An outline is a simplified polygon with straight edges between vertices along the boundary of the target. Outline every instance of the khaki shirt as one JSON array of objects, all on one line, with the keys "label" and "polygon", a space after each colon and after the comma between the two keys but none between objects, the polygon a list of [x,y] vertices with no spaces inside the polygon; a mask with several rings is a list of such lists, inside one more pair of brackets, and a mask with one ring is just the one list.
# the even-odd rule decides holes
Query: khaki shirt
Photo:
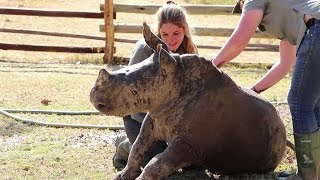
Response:
[{"label": "khaki shirt", "polygon": [[[294,1],[293,4],[294,4],[293,6],[294,10],[302,13],[310,15],[315,18],[319,20],[320,20],[320,0],[292,0]],[[303,37],[299,36],[297,41],[299,45],[300,44]],[[301,31],[305,30],[303,26],[303,25],[300,27]]]},{"label": "khaki shirt", "polygon": [[306,14],[310,15],[319,20],[320,20],[320,0],[292,0],[294,5],[294,9],[303,13]]},{"label": "khaki shirt", "polygon": [[271,35],[278,39],[283,40],[281,39],[286,39],[290,44],[299,46],[302,39],[304,35],[306,30],[306,26],[304,22],[304,13],[294,10],[293,7],[292,0],[246,0],[243,8],[243,12],[254,9],[261,9],[263,12],[263,17],[258,29],[262,31],[267,31]]}]

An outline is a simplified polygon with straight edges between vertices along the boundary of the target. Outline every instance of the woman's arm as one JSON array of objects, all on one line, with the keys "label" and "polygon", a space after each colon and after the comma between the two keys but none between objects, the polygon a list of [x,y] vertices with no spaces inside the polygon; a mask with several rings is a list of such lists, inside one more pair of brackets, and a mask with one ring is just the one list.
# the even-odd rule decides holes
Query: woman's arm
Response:
[{"label": "woman's arm", "polygon": [[272,68],[256,83],[255,84],[251,89],[259,93],[271,87],[281,80],[290,70],[295,63],[296,57],[296,47],[295,45],[291,45],[287,40],[281,40],[280,43],[279,47],[280,55],[280,60],[274,64]]},{"label": "woman's arm", "polygon": [[212,60],[212,64],[218,67],[222,66],[236,57],[242,52],[255,32],[262,19],[263,15],[263,11],[260,9],[252,9],[254,10],[249,10],[242,13],[240,20],[236,28],[230,37],[221,49],[216,57]]}]

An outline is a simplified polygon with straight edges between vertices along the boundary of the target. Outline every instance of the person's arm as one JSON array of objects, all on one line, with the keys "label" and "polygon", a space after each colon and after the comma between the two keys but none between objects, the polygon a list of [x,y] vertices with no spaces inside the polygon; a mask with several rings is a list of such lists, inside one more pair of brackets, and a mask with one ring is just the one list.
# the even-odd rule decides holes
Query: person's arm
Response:
[{"label": "person's arm", "polygon": [[236,28],[230,37],[218,53],[216,57],[212,60],[212,64],[218,67],[222,66],[236,57],[242,52],[247,45],[249,41],[254,34],[263,17],[263,11],[260,9],[254,9],[243,12],[240,18],[240,20]]},{"label": "person's arm", "polygon": [[251,89],[259,93],[271,87],[281,80],[290,70],[295,63],[296,57],[296,47],[295,45],[291,45],[287,40],[281,40],[280,43],[279,48],[280,56],[280,60],[276,62],[273,66],[259,81],[254,84]]}]

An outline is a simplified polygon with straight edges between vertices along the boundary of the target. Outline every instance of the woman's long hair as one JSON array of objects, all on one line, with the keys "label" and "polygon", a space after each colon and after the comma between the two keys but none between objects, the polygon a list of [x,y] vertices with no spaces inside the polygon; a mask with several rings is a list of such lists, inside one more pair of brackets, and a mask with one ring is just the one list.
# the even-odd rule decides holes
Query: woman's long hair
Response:
[{"label": "woman's long hair", "polygon": [[182,7],[176,4],[171,1],[168,1],[167,4],[166,4],[159,8],[156,14],[156,25],[155,23],[156,28],[154,28],[154,32],[159,38],[160,36],[160,29],[162,25],[163,24],[167,23],[171,23],[179,27],[183,27],[185,35],[182,45],[184,53],[191,54],[198,54],[197,46],[193,43],[192,38],[192,28],[188,25],[187,18],[187,14],[186,10]]}]

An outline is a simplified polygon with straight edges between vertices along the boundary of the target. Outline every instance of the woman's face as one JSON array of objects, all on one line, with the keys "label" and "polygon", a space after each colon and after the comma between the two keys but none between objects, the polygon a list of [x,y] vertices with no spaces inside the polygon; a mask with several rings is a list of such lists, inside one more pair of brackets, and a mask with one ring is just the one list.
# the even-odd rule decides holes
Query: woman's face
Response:
[{"label": "woman's face", "polygon": [[175,52],[179,47],[183,41],[185,36],[184,29],[183,27],[179,27],[171,23],[165,23],[161,25],[160,30],[160,34],[161,38],[167,45],[170,51],[171,51]]}]

